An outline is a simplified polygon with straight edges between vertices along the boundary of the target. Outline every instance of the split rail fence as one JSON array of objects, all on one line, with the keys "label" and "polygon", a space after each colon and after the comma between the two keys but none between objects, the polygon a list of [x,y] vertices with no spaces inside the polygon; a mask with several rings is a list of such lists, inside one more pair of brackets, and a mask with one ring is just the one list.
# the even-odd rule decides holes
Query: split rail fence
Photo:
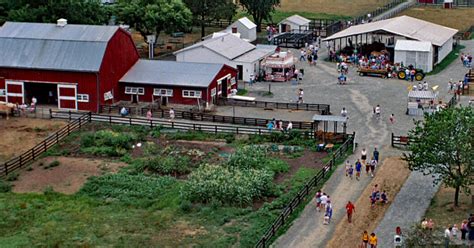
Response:
[{"label": "split rail fence", "polygon": [[257,108],[272,109],[288,109],[292,110],[313,111],[318,111],[322,115],[330,115],[330,104],[301,103],[296,103],[278,102],[256,101],[237,101],[230,99],[231,100],[226,99],[222,99],[218,101],[218,105],[227,106],[251,107]]},{"label": "split rail fence", "polygon": [[306,197],[311,193],[313,189],[322,185],[327,177],[330,176],[331,171],[337,166],[337,160],[343,157],[344,155],[349,149],[354,147],[355,133],[348,136],[347,140],[335,151],[332,153],[332,157],[325,165],[312,179],[308,181],[283,210],[277,218],[267,230],[263,236],[257,243],[255,247],[258,248],[264,248],[269,246],[279,229],[283,227],[292,213],[296,210],[299,205],[304,202]]}]

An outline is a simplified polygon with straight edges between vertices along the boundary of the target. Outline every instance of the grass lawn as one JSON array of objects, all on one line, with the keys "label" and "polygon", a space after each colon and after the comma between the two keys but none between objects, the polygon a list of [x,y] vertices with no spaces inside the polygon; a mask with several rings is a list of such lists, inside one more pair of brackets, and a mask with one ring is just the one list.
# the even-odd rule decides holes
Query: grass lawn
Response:
[{"label": "grass lawn", "polygon": [[414,7],[416,8],[411,8],[400,13],[399,15],[406,15],[438,24],[463,31],[468,29],[472,25],[474,25],[473,20],[474,12],[474,8],[464,8],[444,9],[440,7]]},{"label": "grass lawn", "polygon": [[465,48],[465,46],[461,45],[457,45],[440,63],[435,66],[431,72],[427,73],[427,75],[434,75],[442,71],[446,68],[453,62],[457,59],[459,58],[460,49],[461,50]]},{"label": "grass lawn", "polygon": [[[181,133],[167,133],[166,130],[117,126],[89,125],[88,129],[70,136],[65,142],[49,152],[49,156],[64,156],[98,160],[102,158],[121,160],[129,165],[116,172],[104,171],[102,175],[90,177],[78,192],[70,194],[57,193],[47,186],[42,193],[0,193],[0,243],[2,247],[181,247],[252,247],[302,186],[321,169],[324,154],[311,152],[308,145],[315,142],[302,139],[299,135],[284,136],[279,133],[265,138],[258,136],[243,140],[232,135],[221,135],[215,136],[199,132]],[[51,177],[60,178],[56,173],[74,165],[63,164],[47,169],[39,162],[31,170],[20,173],[20,177],[14,184],[22,184],[21,173],[38,173],[48,170]],[[270,144],[263,155],[259,147],[247,147],[251,144]],[[131,149],[131,144],[142,141],[140,148]],[[219,169],[213,172],[205,165],[210,163]],[[286,144],[282,151],[274,144]],[[289,145],[307,148],[295,150]],[[228,181],[233,173],[239,176]],[[226,168],[231,172],[227,177],[225,173]],[[228,182],[213,184],[221,180]],[[247,194],[251,198],[240,198]],[[237,203],[237,198],[245,200]]]},{"label": "grass lawn", "polygon": [[[461,193],[459,199],[460,203],[460,207],[455,208],[453,205],[454,199],[454,189],[441,186],[440,190],[436,194],[431,203],[425,215],[426,218],[431,218],[434,222],[437,227],[444,227],[448,225],[457,224],[459,228],[461,226],[461,222],[469,216],[469,214],[474,212],[474,206],[472,205],[471,196],[469,196]],[[474,189],[474,187],[471,187],[471,193]]]},{"label": "grass lawn", "polygon": [[301,12],[303,16],[308,17],[312,16],[306,16],[305,13],[342,16],[357,16],[365,14],[370,11],[377,9],[377,8],[385,5],[391,1],[389,0],[353,0],[349,1],[345,0],[281,0],[281,7],[277,9],[283,12]]}]

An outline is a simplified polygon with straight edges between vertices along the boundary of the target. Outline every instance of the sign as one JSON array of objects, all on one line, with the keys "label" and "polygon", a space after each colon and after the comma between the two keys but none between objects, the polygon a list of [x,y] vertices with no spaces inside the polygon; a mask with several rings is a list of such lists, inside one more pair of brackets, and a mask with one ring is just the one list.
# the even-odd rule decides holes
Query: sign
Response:
[{"label": "sign", "polygon": [[0,96],[6,96],[6,90],[4,89],[0,89]]},{"label": "sign", "polygon": [[211,97],[215,96],[216,94],[216,88],[212,88],[214,89],[211,89]]},{"label": "sign", "polygon": [[109,92],[104,93],[104,97],[105,101],[113,99],[113,95],[112,95],[111,91],[107,91]]}]

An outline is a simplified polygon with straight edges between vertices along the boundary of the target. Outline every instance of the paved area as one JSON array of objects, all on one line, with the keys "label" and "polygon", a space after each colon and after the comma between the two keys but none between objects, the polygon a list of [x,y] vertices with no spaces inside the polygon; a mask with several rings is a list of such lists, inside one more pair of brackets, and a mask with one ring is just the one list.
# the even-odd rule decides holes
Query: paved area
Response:
[{"label": "paved area", "polygon": [[[249,90],[249,95],[254,96],[259,100],[283,101],[296,102],[298,89],[302,88],[305,93],[304,101],[310,103],[326,103],[331,105],[331,111],[336,115],[344,106],[348,111],[349,115],[348,132],[356,131],[356,141],[359,145],[355,154],[349,158],[352,163],[360,156],[360,148],[367,148],[370,154],[375,146],[381,151],[381,157],[398,156],[402,153],[390,147],[390,133],[405,134],[413,127],[413,119],[420,119],[420,117],[406,116],[407,88],[414,83],[396,79],[384,79],[373,77],[361,77],[356,74],[355,68],[350,68],[347,85],[338,85],[336,67],[333,63],[319,61],[316,66],[310,66],[304,62],[298,62],[296,67],[305,69],[305,78],[300,85],[292,85],[288,83],[258,83],[252,86],[246,86]],[[300,217],[295,221],[290,229],[275,242],[274,247],[324,247],[326,242],[330,239],[336,223],[344,217],[344,204],[348,199],[353,201],[359,198],[362,191],[371,182],[370,178],[363,178],[357,188],[341,179],[344,170],[341,166],[324,186],[323,190],[330,195],[334,205],[333,224],[329,225],[322,225],[322,215],[314,210],[314,202],[306,207]],[[416,221],[422,217],[427,205],[416,206],[417,201],[409,201],[409,196],[418,195],[418,202],[429,202],[436,189],[414,172],[410,177],[393,204],[395,210],[390,210],[393,216],[404,216],[395,214],[406,211],[401,206],[418,209],[420,211],[413,211],[413,215],[406,215],[403,219],[407,224]],[[439,99],[449,100],[450,96],[447,92],[447,83],[449,79],[460,80],[466,71],[458,61],[436,76],[427,76],[425,80],[432,86],[439,85]],[[372,117],[372,108],[378,104],[382,107],[382,118],[378,121]],[[387,224],[378,228],[385,235],[392,227],[390,219],[381,222]],[[268,84],[272,85],[273,97],[269,98],[261,96],[261,91],[268,91]],[[391,113],[395,115],[396,123],[392,124],[388,122],[388,118]],[[467,41],[465,50],[473,50],[473,41]],[[319,53],[323,56],[327,53],[322,49]],[[281,117],[274,117],[285,119],[284,112]],[[418,179],[426,183],[416,183]],[[404,197],[405,191],[410,195]],[[392,236],[388,235],[391,241]]]}]

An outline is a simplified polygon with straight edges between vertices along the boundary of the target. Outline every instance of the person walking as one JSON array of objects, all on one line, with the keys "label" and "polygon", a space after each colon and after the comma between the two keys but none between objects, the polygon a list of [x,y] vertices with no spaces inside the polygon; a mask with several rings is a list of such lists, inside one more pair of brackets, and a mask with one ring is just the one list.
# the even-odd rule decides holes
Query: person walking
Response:
[{"label": "person walking", "polygon": [[350,201],[348,201],[347,205],[346,203],[346,208],[348,220],[349,223],[352,223],[352,215],[354,211],[355,213],[355,208],[354,204]]},{"label": "person walking", "polygon": [[356,180],[358,180],[359,182],[361,171],[362,165],[360,161],[358,159],[355,166],[356,172]]},{"label": "person walking", "polygon": [[376,118],[379,119],[380,119],[381,114],[381,110],[380,105],[377,105],[374,109],[374,113]]},{"label": "person walking", "polygon": [[351,164],[348,170],[348,174],[350,179],[352,180],[353,176],[354,169],[352,165]]},{"label": "person walking", "polygon": [[170,121],[173,121],[175,118],[175,112],[173,108],[172,107],[169,111]]},{"label": "person walking", "polygon": [[151,109],[149,109],[146,114],[147,120],[150,121],[152,120],[152,113]]},{"label": "person walking", "polygon": [[370,162],[370,169],[371,177],[374,177],[375,170],[377,165],[378,165],[376,160],[372,157],[371,161]]},{"label": "person walking", "polygon": [[378,239],[376,235],[374,234],[376,233],[371,233],[370,237],[369,238],[369,243],[371,248],[375,248],[377,247]]},{"label": "person walking", "polygon": [[378,162],[379,162],[379,152],[376,147],[375,149],[374,147],[373,155],[374,159]]},{"label": "person walking", "polygon": [[343,107],[341,111],[341,116],[343,117],[347,117],[348,115],[348,113],[345,107]]},{"label": "person walking", "polygon": [[390,123],[393,124],[395,123],[395,117],[393,113],[392,113],[389,118]]},{"label": "person walking", "polygon": [[362,163],[366,164],[367,154],[367,152],[365,148],[363,148],[361,152],[361,159]]},{"label": "person walking", "polygon": [[286,129],[287,133],[288,132],[292,130],[292,126],[293,126],[291,121],[289,121],[287,126]]},{"label": "person walking", "polygon": [[444,232],[445,248],[449,248],[450,241],[452,240],[452,235],[451,230],[452,232],[452,227],[448,225]]},{"label": "person walking", "polygon": [[297,102],[298,104],[303,103],[303,99],[304,93],[303,89],[300,88],[298,94],[298,100]]},{"label": "person walking", "polygon": [[468,221],[466,220],[464,220],[461,225],[461,240],[466,240],[466,234],[468,231]]},{"label": "person walking", "polygon": [[368,248],[369,236],[367,231],[365,230],[362,235],[362,245],[360,245],[364,248]]},{"label": "person walking", "polygon": [[316,209],[319,213],[320,212],[321,206],[321,198],[322,194],[321,190],[318,190],[315,197],[316,199]]}]

